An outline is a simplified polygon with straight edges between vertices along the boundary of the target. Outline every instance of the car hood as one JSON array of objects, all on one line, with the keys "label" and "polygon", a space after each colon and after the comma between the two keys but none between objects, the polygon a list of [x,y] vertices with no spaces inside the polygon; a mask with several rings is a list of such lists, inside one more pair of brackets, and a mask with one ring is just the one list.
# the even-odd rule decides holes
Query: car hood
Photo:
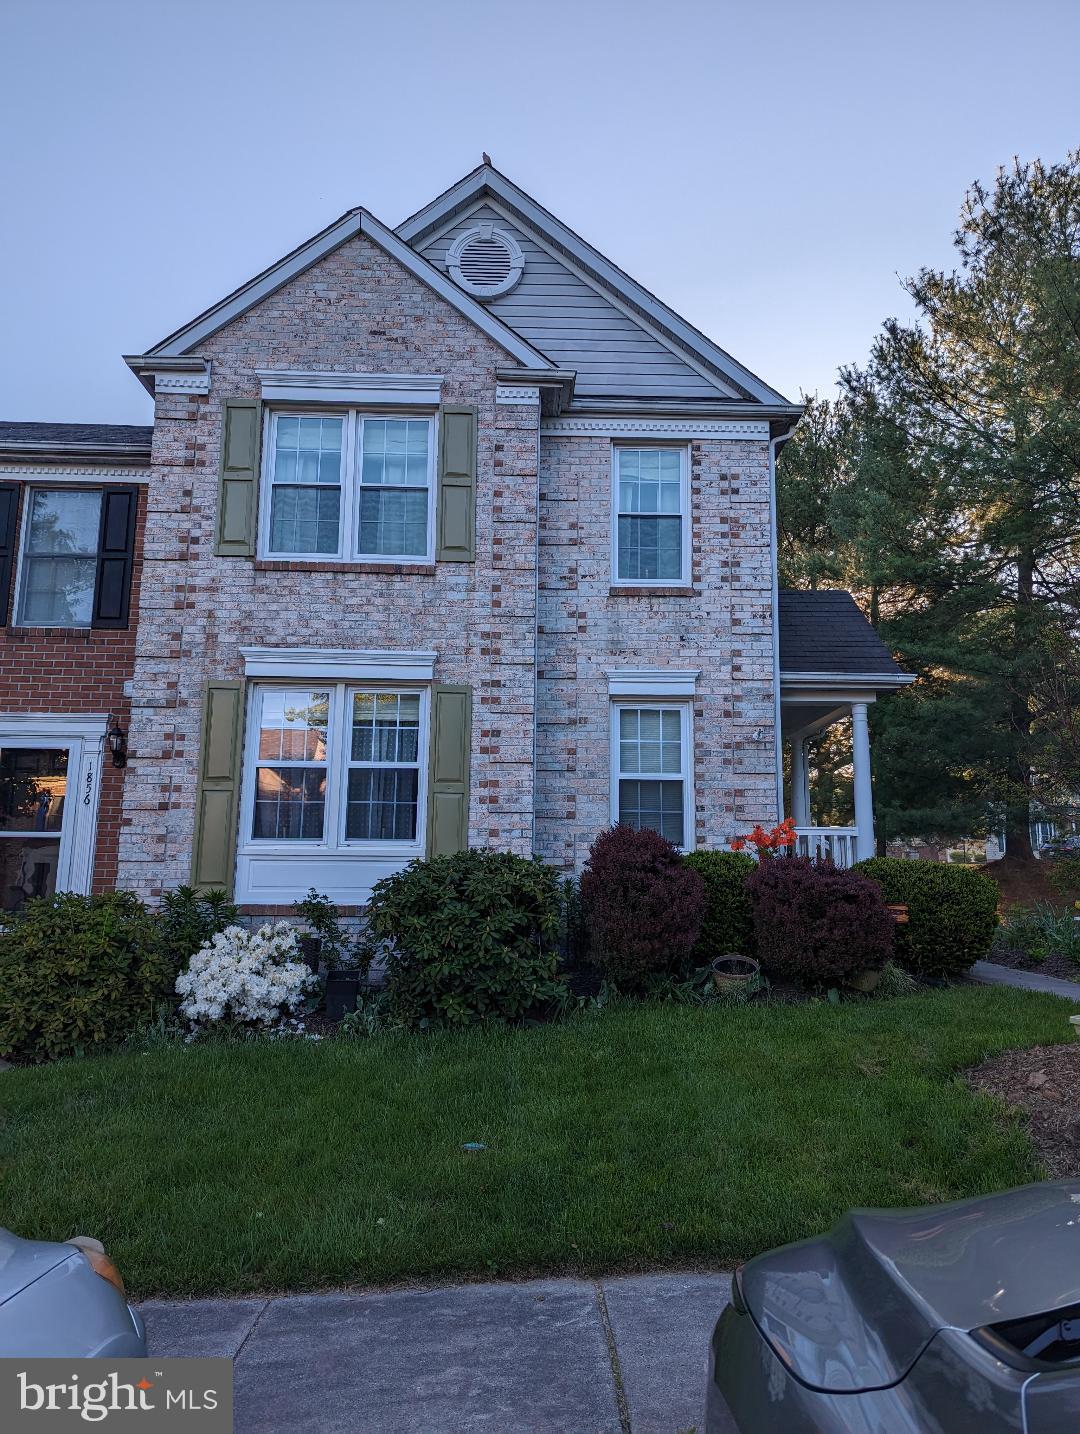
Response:
[{"label": "car hood", "polygon": [[53,1268],[67,1260],[77,1253],[73,1246],[61,1243],[26,1240],[0,1228],[0,1305]]},{"label": "car hood", "polygon": [[782,1248],[751,1260],[741,1271],[740,1286],[747,1308],[774,1351],[800,1380],[814,1387],[837,1392],[884,1387],[902,1378],[937,1331],[949,1327],[968,1330],[1080,1303],[1080,1180],[1032,1185],[972,1200],[902,1211],[857,1210],[847,1214],[827,1236]]}]

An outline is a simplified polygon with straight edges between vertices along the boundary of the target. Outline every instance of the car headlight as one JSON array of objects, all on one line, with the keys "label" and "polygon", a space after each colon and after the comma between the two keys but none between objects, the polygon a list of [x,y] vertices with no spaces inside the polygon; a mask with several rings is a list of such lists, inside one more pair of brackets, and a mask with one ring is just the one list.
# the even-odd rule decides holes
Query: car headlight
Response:
[{"label": "car headlight", "polygon": [[126,1289],[121,1275],[116,1265],[107,1255],[101,1242],[91,1237],[83,1236],[76,1236],[66,1242],[79,1250],[90,1265],[94,1272],[111,1284],[126,1298]]}]

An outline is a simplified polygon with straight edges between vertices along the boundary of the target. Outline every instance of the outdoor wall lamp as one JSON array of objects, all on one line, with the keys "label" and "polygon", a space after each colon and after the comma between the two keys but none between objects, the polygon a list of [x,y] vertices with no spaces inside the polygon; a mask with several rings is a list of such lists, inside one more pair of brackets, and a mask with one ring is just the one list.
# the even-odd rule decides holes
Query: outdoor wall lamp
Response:
[{"label": "outdoor wall lamp", "polygon": [[120,727],[118,717],[110,715],[110,726],[106,736],[112,759],[112,765],[116,768],[124,768],[127,764],[127,733]]}]

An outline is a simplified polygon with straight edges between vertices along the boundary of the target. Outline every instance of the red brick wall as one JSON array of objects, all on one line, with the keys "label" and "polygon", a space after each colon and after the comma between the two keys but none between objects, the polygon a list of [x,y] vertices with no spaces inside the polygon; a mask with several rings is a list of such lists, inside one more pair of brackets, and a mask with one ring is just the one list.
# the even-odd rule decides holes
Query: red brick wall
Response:
[{"label": "red brick wall", "polygon": [[[139,495],[129,626],[124,630],[38,629],[6,625],[0,628],[0,712],[87,715],[97,713],[116,713],[125,732],[130,726],[130,698],[124,695],[124,682],[133,676],[145,513],[145,486]],[[102,765],[93,883],[95,893],[115,886],[124,771],[113,767],[107,753]],[[19,530],[21,534],[25,491],[28,486],[65,487],[65,480],[43,469],[24,485],[20,497]],[[12,604],[5,615],[9,622],[14,615]],[[15,598],[13,571],[11,601]]]}]

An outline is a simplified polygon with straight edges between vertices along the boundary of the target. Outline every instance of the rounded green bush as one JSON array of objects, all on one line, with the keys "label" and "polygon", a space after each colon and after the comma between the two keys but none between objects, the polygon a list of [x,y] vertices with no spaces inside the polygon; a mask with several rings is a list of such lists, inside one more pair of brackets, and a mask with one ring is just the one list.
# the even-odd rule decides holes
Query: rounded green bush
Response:
[{"label": "rounded green bush", "polygon": [[112,892],[94,897],[69,893],[29,901],[19,913],[5,918],[0,941],[0,1057],[26,1061],[41,1061],[107,1048],[153,1020],[157,1004],[170,997],[174,969],[163,948],[158,920],[132,893]]},{"label": "rounded green bush", "polygon": [[685,855],[684,862],[701,876],[705,889],[705,910],[694,958],[700,965],[726,953],[754,955],[753,914],[746,882],[756,868],[754,860],[746,854],[732,851],[698,850]]},{"label": "rounded green bush", "polygon": [[558,874],[539,860],[494,851],[472,849],[428,860],[416,860],[402,871],[376,883],[367,912],[369,935],[385,945],[388,997],[395,1017],[413,1028],[469,1025],[483,1022],[517,1020],[556,995],[556,937],[560,915],[560,888]]},{"label": "rounded green bush", "polygon": [[895,951],[897,963],[919,975],[941,977],[960,976],[989,951],[997,924],[998,888],[992,879],[976,871],[943,863],[895,858],[872,858],[857,864],[856,869],[880,884],[886,903],[908,905],[909,923],[897,926]]}]

